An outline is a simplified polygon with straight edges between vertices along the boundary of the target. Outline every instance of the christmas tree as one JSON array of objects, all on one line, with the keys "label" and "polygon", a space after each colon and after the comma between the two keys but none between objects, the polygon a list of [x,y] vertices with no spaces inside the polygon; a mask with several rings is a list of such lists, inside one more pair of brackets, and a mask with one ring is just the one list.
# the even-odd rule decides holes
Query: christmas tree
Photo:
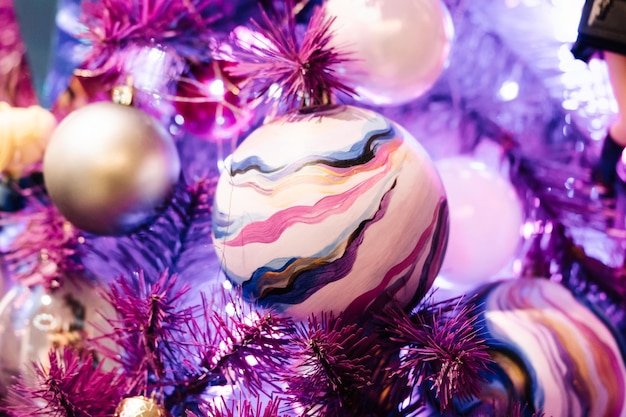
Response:
[{"label": "christmas tree", "polygon": [[[626,172],[621,158],[620,73],[626,42],[620,24],[621,2],[378,0],[274,1],[254,0],[66,0],[44,14],[26,0],[0,0],[0,142],[3,278],[0,287],[0,416],[233,416],[626,416],[624,221]],[[34,28],[45,32],[44,20],[55,36],[36,37]],[[52,48],[49,64],[36,42]]]}]

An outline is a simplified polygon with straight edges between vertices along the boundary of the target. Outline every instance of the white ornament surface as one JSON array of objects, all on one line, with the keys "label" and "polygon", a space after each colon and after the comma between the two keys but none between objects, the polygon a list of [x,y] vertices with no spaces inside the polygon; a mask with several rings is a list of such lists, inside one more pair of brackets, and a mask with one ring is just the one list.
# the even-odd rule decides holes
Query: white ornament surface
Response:
[{"label": "white ornament surface", "polygon": [[377,300],[384,303],[391,295],[404,304],[415,302],[428,290],[440,267],[446,243],[448,223],[446,198],[438,174],[425,151],[405,130],[374,112],[344,105],[317,114],[289,116],[261,127],[251,134],[228,159],[216,190],[213,228],[215,248],[227,276],[243,287],[244,294],[248,299],[286,311],[294,317],[303,318],[312,312],[345,310],[361,312]]}]

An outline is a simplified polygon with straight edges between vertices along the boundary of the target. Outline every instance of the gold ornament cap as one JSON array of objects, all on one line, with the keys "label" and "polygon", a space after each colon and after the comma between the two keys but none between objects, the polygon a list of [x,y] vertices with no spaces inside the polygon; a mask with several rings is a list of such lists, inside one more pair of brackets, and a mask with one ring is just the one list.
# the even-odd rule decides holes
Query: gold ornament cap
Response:
[{"label": "gold ornament cap", "polygon": [[171,417],[167,411],[157,404],[157,402],[153,399],[141,396],[136,396],[132,397],[129,397],[122,400],[117,407],[115,413],[114,417]]}]

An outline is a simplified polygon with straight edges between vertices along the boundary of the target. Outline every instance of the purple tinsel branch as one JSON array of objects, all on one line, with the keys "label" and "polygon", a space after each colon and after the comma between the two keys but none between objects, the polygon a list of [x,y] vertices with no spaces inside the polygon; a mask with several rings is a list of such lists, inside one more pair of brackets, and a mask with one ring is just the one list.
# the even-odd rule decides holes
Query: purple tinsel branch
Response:
[{"label": "purple tinsel branch", "polygon": [[81,259],[84,251],[83,243],[86,242],[77,229],[72,226],[58,211],[53,205],[42,207],[39,211],[24,216],[26,227],[11,243],[6,258],[13,279],[23,285],[30,287],[42,285],[48,288],[55,288],[61,285],[66,273],[81,271],[84,269]]},{"label": "purple tinsel branch", "polygon": [[81,19],[87,30],[82,36],[92,44],[93,48],[86,60],[86,67],[100,67],[109,57],[130,44],[164,46],[170,46],[182,56],[193,58],[205,55],[210,46],[211,40],[210,26],[219,18],[211,6],[216,0],[148,0],[144,1],[130,0],[88,0],[83,2],[83,9]]},{"label": "purple tinsel branch", "polygon": [[[137,236],[140,242],[145,242],[145,237],[149,237],[153,241],[157,241],[160,235],[162,241],[167,238],[162,235],[167,232],[171,238],[175,236],[177,240],[166,245],[162,250],[169,249],[171,257],[168,263],[172,272],[184,277],[187,282],[192,281],[195,276],[205,273],[203,266],[206,265],[206,254],[203,248],[211,247],[212,205],[212,198],[214,194],[216,185],[216,179],[203,178],[197,180],[193,183],[185,186],[184,191],[175,196],[169,212],[164,214],[157,224],[160,228],[154,227],[144,233],[140,232]],[[162,230],[166,227],[177,230]],[[160,253],[168,253],[164,251]]]},{"label": "purple tinsel branch", "polygon": [[42,364],[35,364],[35,383],[28,382],[25,376],[19,377],[17,382],[9,388],[8,405],[4,410],[12,417],[27,417],[38,416],[61,417],[103,417],[112,415],[123,394],[121,390],[122,385],[120,372],[116,368],[105,372],[102,362],[94,366],[94,358],[89,351],[80,351],[67,347],[61,351],[51,350],[48,355],[49,367]]},{"label": "purple tinsel branch", "polygon": [[203,407],[201,416],[190,411],[186,413],[187,417],[273,417],[279,417],[283,415],[279,412],[280,404],[280,399],[271,399],[265,404],[258,400],[255,404],[248,400],[228,402],[222,399],[220,406],[214,405],[210,405]]},{"label": "purple tinsel branch", "polygon": [[[286,24],[279,24],[283,19],[273,19],[262,9],[262,21],[252,20],[251,25],[258,35],[258,42],[250,43],[237,39],[233,39],[234,57],[238,64],[229,70],[232,76],[245,78],[242,86],[260,103],[276,102],[284,105],[289,109],[293,109],[318,106],[328,104],[334,91],[354,96],[355,91],[344,82],[336,71],[337,66],[349,60],[346,53],[330,45],[332,35],[330,28],[334,19],[325,17],[323,8],[319,7],[314,11],[304,35],[301,40],[297,34],[295,20],[290,7],[287,7],[288,16]],[[276,94],[270,94],[271,91],[280,91]]]},{"label": "purple tinsel branch", "polygon": [[90,251],[97,256],[91,261],[98,262],[91,267],[103,276],[114,269],[120,274],[125,274],[129,271],[143,269],[145,277],[158,277],[163,270],[167,269],[173,274],[177,274],[184,282],[193,282],[199,279],[204,279],[206,272],[206,261],[212,255],[211,224],[212,199],[217,180],[202,178],[190,184],[182,182],[178,185],[169,205],[155,222],[130,235],[121,237],[95,237],[91,240]]},{"label": "purple tinsel branch", "polygon": [[[112,359],[120,361],[126,373],[127,386],[125,393],[129,395],[147,394],[149,390],[166,385],[168,380],[174,379],[182,361],[181,353],[185,323],[193,318],[192,308],[181,308],[182,299],[190,289],[187,285],[179,288],[176,277],[165,272],[152,284],[148,282],[143,273],[139,271],[132,280],[122,277],[118,278],[110,287],[109,291],[105,296],[117,312],[117,318],[106,318],[113,329],[112,333],[94,341],[101,352]],[[122,356],[117,350],[107,347],[106,341],[112,339],[122,351]]]},{"label": "purple tinsel branch", "polygon": [[287,385],[286,394],[292,404],[303,410],[303,415],[329,415],[338,416],[357,415],[359,396],[363,389],[372,382],[372,374],[369,363],[373,358],[369,355],[376,351],[376,345],[369,347],[371,341],[365,334],[361,326],[345,321],[343,317],[330,314],[323,314],[319,317],[311,316],[307,323],[302,323],[296,326],[296,333],[293,339],[296,356],[293,369],[285,379]]},{"label": "purple tinsel branch", "polygon": [[571,286],[568,279],[574,266],[579,266],[584,273],[584,281],[596,285],[613,299],[620,301],[626,296],[626,267],[612,267],[588,255],[583,247],[570,236],[568,227],[583,227],[601,230],[609,234],[619,232],[612,224],[616,217],[617,210],[609,205],[610,200],[604,200],[592,197],[593,186],[582,170],[576,173],[569,164],[532,159],[521,155],[517,152],[512,152],[511,156],[514,161],[513,180],[520,193],[529,195],[534,201],[539,201],[535,208],[535,217],[540,216],[545,225],[534,239],[525,255],[527,274],[550,277],[550,266],[556,264],[565,284]]},{"label": "purple tinsel branch", "polygon": [[209,386],[232,384],[239,384],[254,395],[265,390],[269,386],[275,386],[274,380],[285,373],[292,356],[289,343],[293,332],[293,322],[289,319],[275,315],[272,311],[259,309],[244,302],[240,294],[223,294],[227,299],[216,302],[225,308],[214,309],[207,298],[203,293],[202,317],[188,321],[188,332],[192,339],[188,347],[188,357],[193,358],[186,361],[193,375],[183,384],[184,388],[175,390],[174,396],[181,392],[191,395],[199,395]]},{"label": "purple tinsel branch", "polygon": [[493,362],[489,354],[487,343],[479,334],[480,325],[476,309],[471,303],[461,304],[461,299],[427,305],[411,316],[399,308],[389,308],[382,319],[387,323],[387,331],[392,341],[401,345],[404,352],[397,373],[410,375],[414,386],[420,386],[422,392],[433,392],[441,410],[447,410],[454,399],[467,400],[478,393]]}]

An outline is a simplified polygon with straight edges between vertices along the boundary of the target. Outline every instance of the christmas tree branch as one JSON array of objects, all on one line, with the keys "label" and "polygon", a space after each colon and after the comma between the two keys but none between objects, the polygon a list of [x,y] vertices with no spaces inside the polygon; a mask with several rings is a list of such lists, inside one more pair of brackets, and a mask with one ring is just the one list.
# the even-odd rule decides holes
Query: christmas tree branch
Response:
[{"label": "christmas tree branch", "polygon": [[35,364],[34,384],[29,376],[24,375],[18,378],[17,382],[9,388],[8,405],[4,410],[12,417],[27,417],[38,416],[61,417],[79,417],[83,416],[98,417],[111,416],[122,396],[122,375],[118,369],[105,370],[103,361],[95,365],[93,355],[88,351],[79,351],[67,346],[63,351],[50,350],[48,357],[49,365],[41,364]]}]

